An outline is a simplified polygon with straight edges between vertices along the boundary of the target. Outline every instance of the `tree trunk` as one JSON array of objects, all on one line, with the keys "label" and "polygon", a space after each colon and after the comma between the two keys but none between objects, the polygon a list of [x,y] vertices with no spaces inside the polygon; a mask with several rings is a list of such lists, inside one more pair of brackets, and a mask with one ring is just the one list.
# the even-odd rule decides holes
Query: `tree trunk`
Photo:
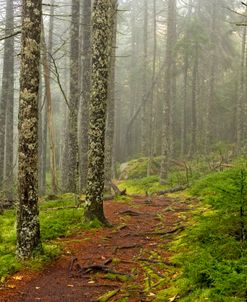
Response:
[{"label": "tree trunk", "polygon": [[[154,138],[154,134],[155,114],[154,101],[155,95],[155,91],[153,88],[152,91],[150,101],[150,109],[151,117],[149,121],[149,144],[148,148],[149,152],[149,156],[147,170],[147,176],[150,176],[152,171],[152,165],[154,154],[154,145],[155,143]],[[156,73],[156,67],[157,47],[157,33],[156,12],[156,0],[153,0],[153,52],[152,73],[152,81],[154,84]]]},{"label": "tree trunk", "polygon": [[[144,18],[143,31],[144,29],[143,36],[143,66],[142,70],[143,74],[142,81],[142,86],[143,100],[146,96],[147,90],[147,76],[148,54],[148,5],[147,0],[144,0]],[[141,132],[142,136],[141,143],[141,152],[143,156],[147,155],[148,146],[147,148],[149,142],[148,141],[149,136],[148,133],[149,130],[147,126],[148,126],[148,112],[150,108],[149,104],[145,102],[142,107],[142,116],[141,120],[142,122]]]},{"label": "tree trunk", "polygon": [[82,92],[81,115],[80,123],[81,125],[81,133],[82,131],[80,146],[80,190],[83,191],[86,189],[87,177],[88,164],[87,160],[88,154],[88,128],[89,110],[90,88],[91,66],[91,53],[90,55],[91,47],[91,0],[84,0],[83,5],[83,22],[82,20],[83,25],[82,29],[83,31],[82,35],[83,45],[83,58],[82,81]]},{"label": "tree trunk", "polygon": [[31,257],[32,253],[40,244],[40,231],[38,201],[38,103],[39,81],[40,46],[41,30],[42,0],[23,0],[22,5],[22,31],[21,54],[20,88],[19,119],[18,127],[19,131],[19,168],[18,172],[19,188],[19,200],[17,208],[17,258],[24,259]]},{"label": "tree trunk", "polygon": [[68,172],[67,192],[77,193],[78,169],[78,118],[78,114],[80,94],[79,87],[79,68],[80,60],[79,53],[80,45],[79,41],[80,35],[80,0],[72,0],[72,14],[71,31],[70,54],[70,99],[68,117],[68,159],[69,163]]},{"label": "tree trunk", "polygon": [[198,48],[199,46],[197,40],[194,47],[194,58],[192,76],[192,92],[191,111],[191,141],[190,152],[190,156],[193,156],[194,154],[197,150],[197,88],[198,68]]},{"label": "tree trunk", "polygon": [[[53,114],[52,105],[51,85],[50,80],[51,82],[50,75],[50,61],[48,57],[47,49],[44,37],[44,35],[42,41],[43,51],[44,49],[43,58],[44,76],[45,88],[46,100],[47,110],[46,115],[47,113],[47,122],[49,138],[50,161],[51,181],[52,193],[56,194],[58,190],[56,160],[56,152],[54,138]],[[46,150],[43,151],[46,152]]]},{"label": "tree trunk", "polygon": [[[4,177],[5,149],[5,133],[8,131],[7,135],[9,140],[7,148],[8,146],[9,151],[13,150],[13,112],[14,84],[13,74],[14,54],[14,38],[12,37],[4,40],[4,46],[3,70],[2,83],[2,90],[0,102],[0,190],[2,189]],[[13,33],[14,29],[13,24],[13,0],[6,0],[6,13],[5,32],[5,36],[9,36]],[[7,175],[13,180],[12,166],[13,160],[13,151],[12,152],[12,156],[6,153],[6,161],[8,159]],[[8,111],[8,125],[6,125],[6,115]]]},{"label": "tree trunk", "polygon": [[215,128],[215,124],[212,117],[213,113],[213,108],[215,101],[215,85],[216,77],[215,79],[216,73],[216,51],[215,46],[217,42],[216,41],[216,35],[217,5],[217,1],[213,0],[211,6],[212,17],[211,22],[211,36],[210,40],[211,44],[210,67],[210,78],[209,97],[207,106],[206,119],[206,127],[205,148],[205,153],[207,153],[210,149],[210,145],[212,144],[213,140],[213,134],[215,131],[214,126]]},{"label": "tree trunk", "polygon": [[112,42],[111,53],[110,64],[109,79],[109,83],[107,109],[107,122],[106,126],[105,147],[105,189],[110,191],[112,177],[113,173],[113,144],[114,140],[115,118],[115,72],[116,50],[117,26],[117,0],[112,0],[113,12],[112,24],[111,27],[113,31],[112,34]]},{"label": "tree trunk", "polygon": [[[14,197],[13,196],[14,179],[13,170],[13,143],[14,145],[13,136],[13,127],[14,122],[13,118],[14,112],[14,37],[8,39],[5,43],[5,48],[7,53],[4,59],[6,62],[6,70],[3,71],[6,78],[8,82],[6,84],[8,85],[2,89],[6,89],[6,100],[7,104],[6,119],[6,138],[5,161],[5,171],[6,183],[5,187],[7,198],[8,200],[12,201]],[[14,15],[13,0],[8,0],[6,10],[6,30],[9,34],[14,32]]]},{"label": "tree trunk", "polygon": [[160,174],[160,181],[162,184],[167,176],[169,163],[170,154],[171,136],[171,120],[172,96],[173,78],[174,74],[173,70],[174,58],[173,60],[174,55],[174,51],[176,39],[176,35],[174,38],[174,28],[176,25],[175,21],[176,19],[176,0],[168,0],[168,21],[167,25],[166,58],[166,62],[165,85],[165,103],[163,109],[163,119],[162,142],[162,158]]},{"label": "tree trunk", "polygon": [[87,188],[85,210],[85,219],[90,221],[96,218],[100,221],[105,224],[106,220],[103,209],[104,172],[105,132],[107,99],[108,93],[108,82],[110,66],[110,58],[112,42],[112,31],[111,27],[113,14],[112,13],[112,4],[111,0],[107,0],[103,1],[99,0],[94,1],[92,16],[92,61],[91,94],[89,112],[89,141],[88,164],[88,171]]}]

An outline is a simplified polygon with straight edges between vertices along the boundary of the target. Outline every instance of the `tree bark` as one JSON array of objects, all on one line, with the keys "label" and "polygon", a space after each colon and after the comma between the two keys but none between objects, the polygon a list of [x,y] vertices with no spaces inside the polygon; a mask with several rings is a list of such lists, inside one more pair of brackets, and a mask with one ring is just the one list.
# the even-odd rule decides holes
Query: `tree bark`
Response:
[{"label": "tree bark", "polygon": [[[13,117],[14,113],[14,39],[13,37],[6,40],[5,45],[6,51],[4,60],[7,60],[6,65],[6,70],[3,71],[4,77],[6,77],[7,81],[5,89],[6,89],[7,104],[6,119],[6,138],[5,161],[5,173],[6,183],[5,188],[6,192],[6,196],[8,200],[13,201],[14,196],[13,195],[14,180],[13,167],[13,151],[14,139],[13,135],[14,119]],[[6,30],[10,33],[14,33],[14,15],[13,0],[8,0],[6,10]]]},{"label": "tree bark", "polygon": [[110,66],[110,59],[112,40],[112,5],[112,0],[107,0],[103,1],[99,0],[95,0],[94,2],[92,14],[92,61],[91,94],[89,112],[89,141],[88,164],[88,171],[87,188],[85,208],[85,220],[89,220],[97,219],[104,224],[107,223],[104,215],[103,204],[104,176],[104,162],[105,158],[104,154],[105,150],[105,132],[107,100],[108,92],[108,82]]},{"label": "tree bark", "polygon": [[[6,162],[7,170],[8,168],[7,175],[11,178],[10,180],[13,184],[13,173],[12,169],[13,161],[13,111],[14,89],[13,69],[14,61],[14,38],[12,37],[4,40],[4,46],[3,70],[2,83],[2,90],[0,102],[0,190],[2,189],[4,177],[5,149],[5,133],[7,136],[9,141],[7,142],[8,146],[6,147],[11,154],[6,154],[6,160],[8,160],[8,165]],[[14,33],[13,17],[13,0],[6,0],[6,13],[5,32],[5,36],[9,36]],[[7,114],[8,122],[6,126],[6,116]]]},{"label": "tree bark", "polygon": [[[144,14],[143,35],[143,66],[142,70],[143,74],[142,79],[142,86],[143,100],[146,96],[147,90],[147,76],[148,54],[148,4],[147,0],[144,0]],[[148,140],[149,136],[148,134],[149,130],[148,125],[148,112],[150,108],[148,101],[147,103],[143,103],[142,110],[142,115],[141,119],[142,123],[141,132],[142,137],[141,142],[141,152],[143,156],[145,156],[149,153],[147,152],[148,148]]]},{"label": "tree bark", "polygon": [[117,0],[112,0],[112,13],[113,15],[112,20],[113,24],[111,25],[112,31],[112,44],[110,58],[110,62],[109,81],[108,85],[109,87],[108,91],[107,112],[106,134],[105,139],[105,189],[108,190],[110,189],[114,166],[113,165],[113,145],[114,141],[115,119],[115,73],[116,51],[117,25]]},{"label": "tree bark", "polygon": [[40,48],[41,30],[42,0],[22,0],[22,31],[21,54],[20,88],[19,111],[19,121],[18,125],[19,135],[19,151],[18,149],[19,161],[18,177],[19,185],[19,199],[17,209],[17,257],[21,259],[25,259],[30,257],[35,249],[41,244],[40,237],[39,211],[38,206],[38,103],[39,81]]},{"label": "tree bark", "polygon": [[162,142],[162,158],[160,174],[160,181],[162,184],[167,176],[169,163],[171,142],[171,118],[172,98],[173,92],[172,94],[173,77],[174,75],[173,70],[174,58],[173,60],[174,55],[174,51],[176,39],[176,36],[174,36],[174,28],[176,25],[176,0],[168,0],[168,21],[167,25],[166,58],[165,89],[165,103],[163,109],[163,119]]},{"label": "tree bark", "polygon": [[[151,117],[149,123],[149,144],[148,148],[149,152],[149,156],[147,170],[147,176],[150,176],[152,171],[152,165],[154,154],[154,143],[155,145],[154,137],[155,131],[154,127],[155,121],[155,107],[154,105],[155,91],[153,88],[150,100],[150,109]],[[153,0],[153,52],[152,73],[152,81],[154,84],[156,73],[156,67],[157,47],[157,33],[156,12],[156,0]]]},{"label": "tree bark", "polygon": [[78,114],[80,94],[79,87],[79,66],[80,62],[79,53],[80,45],[79,41],[80,35],[80,0],[72,0],[72,14],[71,31],[70,54],[70,99],[68,117],[68,158],[69,162],[68,173],[67,192],[77,193],[78,169],[78,162],[79,164],[78,155]]},{"label": "tree bark", "polygon": [[83,51],[82,49],[83,56],[83,60],[82,65],[83,63],[82,76],[82,96],[80,124],[81,124],[81,132],[80,157],[80,190],[83,191],[86,189],[87,178],[88,162],[87,160],[88,156],[88,134],[89,112],[90,86],[91,68],[91,12],[91,0],[84,0],[83,5],[83,26],[82,30],[83,30],[82,36],[83,42]]}]

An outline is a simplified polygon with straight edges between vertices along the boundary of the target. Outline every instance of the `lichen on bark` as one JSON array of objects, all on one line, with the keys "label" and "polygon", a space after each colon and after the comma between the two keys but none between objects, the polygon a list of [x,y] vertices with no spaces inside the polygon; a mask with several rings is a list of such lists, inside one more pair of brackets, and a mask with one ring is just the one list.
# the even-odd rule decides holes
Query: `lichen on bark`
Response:
[{"label": "lichen on bark", "polygon": [[110,59],[112,40],[112,0],[95,0],[94,2],[92,14],[92,64],[91,87],[91,93],[89,109],[89,138],[88,161],[88,169],[87,186],[85,212],[85,219],[90,220],[97,219],[105,224],[107,223],[103,209],[104,172],[105,133],[106,117],[106,111],[108,91],[108,80],[110,64]]},{"label": "lichen on bark", "polygon": [[21,54],[20,88],[19,109],[19,120],[18,124],[19,136],[19,145],[18,152],[19,156],[18,179],[18,190],[19,198],[17,206],[17,249],[16,253],[18,258],[22,259],[26,259],[32,256],[34,250],[40,246],[40,229],[39,220],[38,197],[38,102],[39,80],[40,44],[41,27],[42,0],[23,0],[22,5],[22,31]]}]

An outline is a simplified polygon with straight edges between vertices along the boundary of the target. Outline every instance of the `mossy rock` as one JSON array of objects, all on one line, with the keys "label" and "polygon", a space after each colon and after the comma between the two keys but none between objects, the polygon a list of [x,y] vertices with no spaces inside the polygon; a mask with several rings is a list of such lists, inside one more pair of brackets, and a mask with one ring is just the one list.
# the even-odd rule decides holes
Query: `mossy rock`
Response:
[{"label": "mossy rock", "polygon": [[[125,163],[121,164],[119,170],[119,179],[122,180],[133,179],[142,178],[146,176],[147,176],[148,158],[144,157],[140,157],[142,158],[135,159]],[[161,157],[157,157],[153,159],[151,167],[151,175],[158,175],[160,170],[161,161]]]}]

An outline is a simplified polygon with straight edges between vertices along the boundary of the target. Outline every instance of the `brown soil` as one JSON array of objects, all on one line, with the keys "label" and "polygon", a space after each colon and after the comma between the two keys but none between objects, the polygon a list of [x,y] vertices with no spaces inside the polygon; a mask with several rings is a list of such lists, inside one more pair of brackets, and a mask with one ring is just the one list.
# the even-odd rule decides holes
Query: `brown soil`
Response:
[{"label": "brown soil", "polygon": [[[126,297],[126,301],[132,302],[153,301],[156,288],[144,291],[145,278],[149,278],[144,265],[154,266],[154,273],[161,276],[167,268],[159,267],[159,262],[169,262],[170,254],[166,248],[169,242],[174,234],[164,234],[165,232],[175,230],[180,231],[179,226],[184,223],[184,216],[180,214],[188,210],[188,204],[180,202],[176,199],[161,197],[148,202],[144,196],[135,199],[133,203],[110,201],[105,202],[105,212],[108,220],[113,224],[114,228],[104,228],[99,230],[83,231],[74,236],[60,240],[64,247],[63,255],[56,261],[39,273],[21,272],[11,277],[0,291],[0,302],[27,302],[31,301],[54,302],[97,302],[97,298],[110,291],[119,290],[109,301],[119,301],[121,297]],[[98,270],[88,271],[80,271],[80,267],[88,267],[94,265],[100,265],[102,269],[107,269],[111,272],[119,272],[115,276],[118,280],[109,280],[107,272]],[[74,266],[69,270],[72,260],[78,258]],[[123,277],[128,280],[119,280]],[[163,235],[156,234],[161,231]]]}]

